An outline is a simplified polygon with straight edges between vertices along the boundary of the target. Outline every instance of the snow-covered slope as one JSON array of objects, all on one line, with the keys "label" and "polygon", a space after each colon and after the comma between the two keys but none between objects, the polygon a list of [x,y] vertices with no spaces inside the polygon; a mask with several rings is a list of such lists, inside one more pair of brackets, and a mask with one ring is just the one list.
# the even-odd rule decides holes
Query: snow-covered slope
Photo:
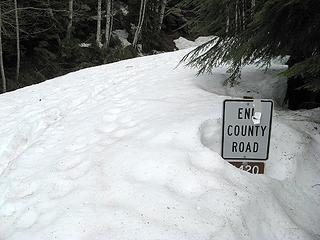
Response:
[{"label": "snow-covered slope", "polygon": [[140,58],[82,70],[49,81],[0,96],[0,240],[41,240],[48,239],[79,240],[184,239],[203,239],[232,240],[246,239],[269,240],[320,239],[320,155],[319,110],[292,112],[278,109],[274,115],[270,154],[265,175],[251,175],[231,166],[220,157],[222,101],[230,95],[236,96],[251,95],[275,99],[279,104],[283,98],[284,79],[278,79],[273,75],[285,66],[276,65],[266,74],[252,67],[245,68],[243,81],[238,87],[230,89],[221,85],[226,76],[225,69],[216,69],[214,74],[195,77],[196,71],[182,67],[175,68],[187,50]]},{"label": "snow-covered slope", "polygon": [[209,41],[213,39],[213,36],[208,36],[206,37],[198,37],[195,41],[191,41],[185,38],[181,37],[178,37],[180,38],[174,40],[174,42],[177,48],[181,50],[184,49],[188,49],[194,47],[196,47]]}]

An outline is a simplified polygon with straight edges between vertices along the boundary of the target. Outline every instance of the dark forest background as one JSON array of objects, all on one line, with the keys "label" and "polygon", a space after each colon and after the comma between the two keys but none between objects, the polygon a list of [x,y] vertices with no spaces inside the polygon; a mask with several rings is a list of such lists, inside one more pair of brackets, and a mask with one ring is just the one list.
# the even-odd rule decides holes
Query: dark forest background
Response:
[{"label": "dark forest background", "polygon": [[[318,0],[147,0],[25,0],[0,0],[0,68],[2,82],[0,90],[5,92],[33,84],[80,69],[144,55],[176,50],[173,40],[182,36],[191,40],[201,35],[212,35],[218,37],[196,49],[184,58],[186,62],[199,69],[199,73],[208,72],[215,66],[225,63],[230,64],[230,77],[226,83],[234,86],[241,75],[241,68],[245,65],[253,63],[268,68],[272,59],[276,57],[287,57],[289,69],[282,74],[288,78],[288,88],[286,100],[290,109],[320,107],[320,5]],[[128,34],[129,44],[124,44],[114,30],[125,30]]]},{"label": "dark forest background", "polygon": [[[6,91],[12,90],[43,81],[69,72],[88,67],[135,57],[141,54],[152,54],[164,51],[173,51],[175,47],[173,40],[181,36],[192,38],[196,35],[191,33],[187,24],[188,10],[177,7],[178,1],[147,1],[143,25],[136,46],[123,46],[117,36],[112,31],[118,29],[124,29],[129,33],[128,40],[132,44],[139,21],[141,3],[140,0],[125,0],[121,1],[113,0],[100,1],[94,0],[67,0],[63,1],[53,0],[18,0],[18,2],[11,0],[6,0],[0,2],[2,25],[1,23],[2,46],[3,65],[6,82]],[[100,10],[100,33],[97,33],[97,23],[99,16]],[[161,5],[164,4],[163,18],[160,23]],[[106,31],[108,31],[108,40],[106,40]],[[97,42],[97,34],[101,36]],[[99,1],[101,5],[99,10]]]}]

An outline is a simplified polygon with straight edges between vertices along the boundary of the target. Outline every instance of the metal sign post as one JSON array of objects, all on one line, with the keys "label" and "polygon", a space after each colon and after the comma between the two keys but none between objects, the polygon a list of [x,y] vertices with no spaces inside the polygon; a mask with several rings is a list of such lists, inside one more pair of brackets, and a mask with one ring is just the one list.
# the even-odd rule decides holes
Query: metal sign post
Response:
[{"label": "metal sign post", "polygon": [[258,99],[250,100],[245,99],[243,100],[225,100],[223,108],[223,122],[222,145],[222,157],[232,164],[249,172],[254,173],[264,173],[264,163],[259,161],[264,161],[268,160],[271,131],[273,104],[272,100],[262,100]]}]

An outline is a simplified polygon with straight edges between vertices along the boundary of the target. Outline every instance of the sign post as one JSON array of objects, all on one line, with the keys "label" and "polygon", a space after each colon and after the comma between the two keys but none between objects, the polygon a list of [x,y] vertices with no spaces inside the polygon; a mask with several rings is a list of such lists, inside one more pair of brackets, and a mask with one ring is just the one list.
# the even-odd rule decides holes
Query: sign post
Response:
[{"label": "sign post", "polygon": [[257,174],[261,174],[264,173],[264,161],[268,160],[270,142],[272,118],[273,104],[272,100],[248,99],[242,100],[225,100],[223,107],[223,122],[222,145],[222,157],[232,164],[246,171]]}]

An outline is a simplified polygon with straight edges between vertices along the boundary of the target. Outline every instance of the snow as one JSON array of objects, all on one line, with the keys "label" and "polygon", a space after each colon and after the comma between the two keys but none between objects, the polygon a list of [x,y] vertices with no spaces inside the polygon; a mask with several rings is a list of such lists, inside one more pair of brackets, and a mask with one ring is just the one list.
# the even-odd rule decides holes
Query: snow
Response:
[{"label": "snow", "polygon": [[128,46],[132,44],[127,40],[129,35],[127,31],[126,30],[118,29],[116,30],[113,31],[113,32],[119,39],[120,40],[123,47],[127,47]]},{"label": "snow", "polygon": [[[195,77],[196,70],[176,65],[190,49],[169,53],[138,58],[82,70],[0,96],[0,160],[0,240],[39,240],[48,239],[73,240],[85,239],[95,240],[168,239],[269,240],[320,239],[320,154],[319,109],[293,112],[283,109],[280,104],[284,94],[285,79],[278,78],[275,74],[286,66],[275,65],[266,73],[253,66],[245,67],[241,84],[231,89],[222,84],[226,77],[225,68],[217,68],[210,74]],[[270,153],[265,175],[251,175],[230,165],[220,157],[221,141],[222,104],[225,99],[244,95],[274,99],[277,105],[274,114]]]},{"label": "snow", "polygon": [[192,41],[182,37],[177,38],[179,39],[174,40],[176,47],[181,50],[190,48],[198,46],[207,42],[213,39],[215,37],[211,36],[207,36],[203,37],[199,37],[194,41]]},{"label": "snow", "polygon": [[78,47],[85,48],[89,48],[93,45],[90,43],[82,43],[78,45],[80,46]]}]

